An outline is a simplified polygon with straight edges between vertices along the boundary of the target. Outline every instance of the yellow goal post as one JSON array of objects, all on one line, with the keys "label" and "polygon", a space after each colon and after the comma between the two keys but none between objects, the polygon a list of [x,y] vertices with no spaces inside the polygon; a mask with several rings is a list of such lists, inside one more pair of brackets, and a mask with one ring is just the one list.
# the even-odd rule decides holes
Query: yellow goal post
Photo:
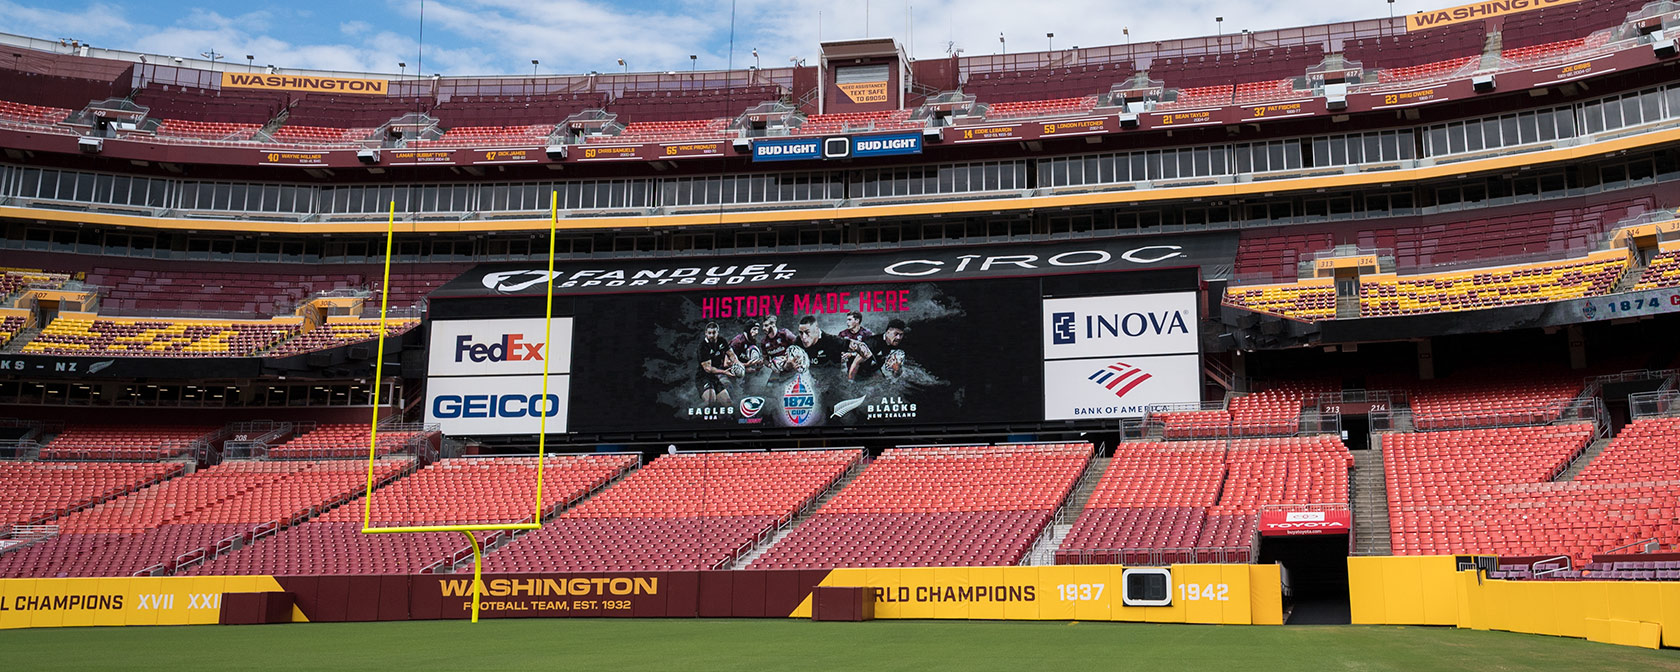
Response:
[{"label": "yellow goal post", "polygon": [[[382,384],[374,384],[370,425],[366,488],[364,498],[361,532],[365,534],[390,534],[444,532],[461,532],[468,538],[474,556],[474,572],[471,621],[477,623],[481,596],[482,552],[474,531],[532,530],[540,528],[543,509],[543,485],[548,413],[539,413],[539,425],[535,505],[530,521],[522,523],[490,523],[417,525],[378,527],[372,526],[372,516],[381,401],[379,397]],[[546,405],[549,394],[549,352],[552,336],[554,273],[557,224],[558,220],[557,191],[551,191],[550,225],[548,235],[547,276],[545,294],[545,340],[543,345],[542,398]],[[376,360],[375,380],[382,383],[385,346],[387,333],[387,317],[396,212],[396,202],[393,198],[390,205],[385,241]]]}]

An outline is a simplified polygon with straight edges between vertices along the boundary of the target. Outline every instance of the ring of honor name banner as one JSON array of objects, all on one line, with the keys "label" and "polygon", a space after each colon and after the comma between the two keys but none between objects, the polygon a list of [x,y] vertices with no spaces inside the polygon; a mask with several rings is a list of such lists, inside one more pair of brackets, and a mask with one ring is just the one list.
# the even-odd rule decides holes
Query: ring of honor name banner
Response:
[{"label": "ring of honor name banner", "polygon": [[982,421],[1037,421],[1036,409],[1020,401],[1040,395],[1035,321],[1040,303],[1039,282],[1027,279],[966,282],[879,284],[628,295],[578,299],[574,347],[585,355],[574,360],[570,428],[587,432],[943,424]]}]

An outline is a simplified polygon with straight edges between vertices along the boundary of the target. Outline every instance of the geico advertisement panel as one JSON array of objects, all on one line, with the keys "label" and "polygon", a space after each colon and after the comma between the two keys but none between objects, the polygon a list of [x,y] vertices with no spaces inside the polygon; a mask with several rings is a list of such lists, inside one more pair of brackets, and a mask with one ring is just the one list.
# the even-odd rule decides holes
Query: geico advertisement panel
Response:
[{"label": "geico advertisement panel", "polygon": [[445,435],[503,435],[540,433],[543,416],[547,416],[546,429],[549,434],[567,432],[567,414],[570,377],[566,375],[549,375],[547,403],[542,402],[543,375],[528,376],[452,377],[428,378],[426,422],[439,424]]},{"label": "geico advertisement panel", "polygon": [[1176,293],[1127,295],[1044,300],[1042,326],[1044,358],[1048,360],[1119,355],[1151,355],[1199,353],[1196,294],[1189,292]]},{"label": "geico advertisement panel", "polygon": [[1169,356],[1128,356],[1049,361],[1044,362],[1045,420],[1139,417],[1161,405],[1199,401],[1200,364],[1198,355],[1173,355]]},{"label": "geico advertisement panel", "polygon": [[[429,351],[429,375],[495,375],[540,374],[544,372],[545,348],[545,330],[541,317],[526,319],[433,321]],[[552,320],[552,342],[546,351],[549,374],[570,374],[572,333],[572,318],[564,317]]]}]

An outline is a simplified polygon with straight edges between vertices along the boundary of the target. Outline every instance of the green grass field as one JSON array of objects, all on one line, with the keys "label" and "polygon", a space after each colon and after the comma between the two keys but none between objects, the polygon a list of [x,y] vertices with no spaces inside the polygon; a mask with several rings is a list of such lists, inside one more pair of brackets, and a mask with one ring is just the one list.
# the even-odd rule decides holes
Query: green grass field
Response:
[{"label": "green grass field", "polygon": [[486,620],[476,625],[457,621],[221,627],[78,628],[0,631],[0,656],[7,669],[33,670],[146,669],[366,669],[763,670],[807,669],[918,670],[1126,669],[1161,670],[1355,670],[1366,672],[1389,670],[1551,670],[1680,671],[1680,652],[1636,649],[1554,637],[1435,628],[1342,626],[1261,627],[1122,624],[1115,623],[880,621],[868,623],[816,623],[800,620]]}]

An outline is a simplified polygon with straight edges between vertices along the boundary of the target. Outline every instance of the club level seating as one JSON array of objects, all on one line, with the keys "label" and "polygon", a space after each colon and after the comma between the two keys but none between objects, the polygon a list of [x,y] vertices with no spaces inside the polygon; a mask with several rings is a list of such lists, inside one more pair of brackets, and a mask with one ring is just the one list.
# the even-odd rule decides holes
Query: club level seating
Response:
[{"label": "club level seating", "polygon": [[1056,68],[970,72],[963,83],[962,91],[975,96],[977,100],[994,105],[1004,103],[1023,102],[1030,103],[1052,99],[1072,100],[1081,99],[1110,90],[1114,84],[1128,80],[1136,73],[1131,61],[1117,62],[1087,64]]},{"label": "club level seating", "polygon": [[1311,394],[1332,391],[1334,386],[1328,383],[1290,383],[1262,391],[1236,397],[1231,400],[1228,410],[1209,410],[1159,413],[1151,416],[1162,421],[1164,426],[1164,437],[1170,439],[1194,439],[1239,436],[1289,435],[1299,431],[1301,411],[1305,398]]},{"label": "club level seating", "polygon": [[1466,371],[1451,379],[1428,384],[1400,385],[1409,395],[1415,427],[1421,430],[1452,429],[1509,424],[1537,424],[1557,420],[1560,406],[1580,394],[1583,386],[1579,378],[1571,375],[1513,374],[1506,372],[1480,374]]},{"label": "club level seating", "polygon": [[607,105],[607,111],[614,113],[622,123],[666,121],[680,121],[697,119],[734,118],[746,109],[767,101],[782,99],[781,87],[773,85],[754,85],[727,89],[694,89],[690,88],[635,91],[625,91]]},{"label": "club level seating", "polygon": [[1299,262],[1312,259],[1313,254],[1341,244],[1355,244],[1363,248],[1391,251],[1396,265],[1404,270],[1446,264],[1468,264],[1479,260],[1542,254],[1578,254],[1594,245],[1614,223],[1648,212],[1657,206],[1654,192],[1584,198],[1574,206],[1535,208],[1532,204],[1490,208],[1478,219],[1462,220],[1462,215],[1396,219],[1389,224],[1362,224],[1286,227],[1245,231],[1239,241],[1235,268],[1238,276],[1269,275],[1279,280],[1297,278]]},{"label": "club level seating", "polygon": [[1344,43],[1343,54],[1347,60],[1359,62],[1367,69],[1375,68],[1396,69],[1455,60],[1467,61],[1480,56],[1486,38],[1485,27],[1481,22],[1467,22],[1445,27],[1350,40]]},{"label": "club level seating", "polygon": [[1189,56],[1159,58],[1150,64],[1149,73],[1152,79],[1162,80],[1168,88],[1181,88],[1179,103],[1183,104],[1184,88],[1223,87],[1228,94],[1234,84],[1248,82],[1269,82],[1303,76],[1307,69],[1322,62],[1324,58],[1323,47],[1315,44]]},{"label": "club level seating", "polygon": [[178,463],[68,463],[31,461],[20,462],[0,461],[0,525],[42,523],[96,503],[128,493],[181,473],[186,465]]},{"label": "club level seating", "polygon": [[634,122],[627,125],[619,135],[589,136],[586,142],[600,144],[668,142],[707,139],[722,139],[731,120],[726,118],[706,120],[661,121]]},{"label": "club level seating", "polygon": [[1637,11],[1650,0],[1595,0],[1591,2],[1572,3],[1539,8],[1532,11],[1521,12],[1504,17],[1501,28],[1502,45],[1506,50],[1555,42],[1588,34],[1622,24],[1629,13]]},{"label": "club level seating", "polygon": [[32,341],[24,346],[23,352],[33,354],[166,357],[228,357],[251,356],[272,346],[294,333],[297,326],[269,321],[240,322],[209,320],[183,320],[106,317],[85,318],[61,316],[55,319]]},{"label": "club level seating", "polygon": [[1230,85],[1212,85],[1183,88],[1179,90],[1176,99],[1170,103],[1164,104],[1160,107],[1165,109],[1223,105],[1232,103],[1234,92],[1234,87]]},{"label": "club level seating", "polygon": [[24,328],[25,318],[21,316],[7,316],[0,319],[0,346],[4,346],[20,331]]},{"label": "club level seating", "polygon": [[[102,305],[114,308],[213,310],[269,315],[285,312],[315,293],[334,289],[368,287],[378,293],[381,273],[377,266],[349,266],[333,268],[328,272],[305,273],[279,266],[260,272],[228,271],[222,266],[208,266],[197,269],[126,268],[96,265],[87,272],[87,283],[111,288]],[[452,264],[428,264],[414,269],[392,269],[389,306],[413,305],[431,291],[457,276],[467,266]]]},{"label": "club level seating", "polygon": [[1542,263],[1520,266],[1450,272],[1420,276],[1397,276],[1389,274],[1360,277],[1361,317],[1371,317],[1445,312],[1556,301],[1603,294],[1612,289],[1630,264],[1625,249],[1592,254],[1586,259]]},{"label": "club level seating", "polygon": [[1059,116],[1077,115],[1091,112],[1097,104],[1097,95],[1043,100],[1034,100],[990,103],[986,115],[987,119],[1040,118]]},{"label": "club level seating", "polygon": [[1105,476],[1095,486],[1085,509],[1056,553],[1057,564],[1223,561],[1247,562],[1257,527],[1257,515],[1265,505],[1347,504],[1351,455],[1338,439],[1328,436],[1257,439],[1240,439],[1227,442],[1152,442],[1119,444]]},{"label": "club level seating", "polygon": [[[1494,554],[1505,556],[1569,556],[1579,561],[1625,544],[1651,538],[1674,544],[1680,537],[1675,507],[1680,498],[1680,480],[1672,477],[1674,425],[1633,423],[1610,445],[1593,465],[1574,481],[1551,482],[1595,436],[1591,425],[1506,428],[1388,435],[1383,439],[1394,553],[1399,555]],[[1648,465],[1660,460],[1671,466],[1655,480],[1620,480],[1648,478]]]},{"label": "club level seating", "polygon": [[[248,535],[257,524],[288,522],[349,501],[365,488],[367,462],[352,460],[310,462],[228,462],[154,485],[58,519],[62,535],[0,555],[0,577],[127,576],[162,563],[166,568],[183,555],[199,553],[231,537]],[[412,460],[382,460],[375,464],[375,480],[384,481],[412,466]]]},{"label": "club level seating", "polygon": [[[1558,301],[1607,294],[1630,267],[1631,258],[1625,249],[1598,252],[1583,258],[1520,265],[1402,276],[1390,273],[1363,275],[1359,279],[1360,317],[1385,317],[1484,309]],[[1296,283],[1229,287],[1222,302],[1226,305],[1306,321],[1335,319],[1335,286],[1327,279],[1307,279]]]},{"label": "club level seating", "polygon": [[1291,284],[1263,285],[1228,288],[1223,299],[1224,305],[1260,312],[1308,321],[1332,319],[1336,316],[1336,290],[1333,278],[1314,278]]},{"label": "club level seating", "polygon": [[30,124],[51,124],[62,120],[69,115],[70,109],[34,105],[23,103],[0,100],[0,120],[4,120]]},{"label": "club level seating", "polygon": [[1454,74],[1479,57],[1466,56],[1428,63],[1381,69],[1378,74],[1378,83],[1412,82],[1433,80]]},{"label": "club level seating", "polygon": [[0,300],[25,288],[35,286],[47,288],[55,288],[63,286],[71,277],[67,274],[43,271],[25,270],[7,270],[0,274]]},{"label": "club level seating", "polygon": [[520,126],[461,126],[450,129],[436,140],[418,140],[407,143],[408,147],[418,148],[444,146],[536,146],[544,144],[555,128],[554,124],[536,124]]},{"label": "club level seating", "polygon": [[1243,83],[1235,86],[1233,101],[1237,104],[1245,104],[1286,99],[1306,95],[1296,91],[1293,77],[1283,79]]},{"label": "club level seating", "polygon": [[[321,424],[268,449],[269,457],[279,459],[325,459],[366,457],[369,451],[370,429],[367,424]],[[382,430],[377,433],[377,454],[382,457],[400,450],[411,440],[419,436],[419,432]]]},{"label": "club level seating", "polygon": [[1680,245],[1671,249],[1663,250],[1655,255],[1643,271],[1635,289],[1640,290],[1680,286]]},{"label": "club level seating", "polygon": [[261,124],[196,121],[165,119],[156,129],[157,136],[207,139],[212,140],[247,141],[261,128]]},{"label": "club level seating", "polygon": [[[216,558],[186,573],[196,575],[403,574],[417,572],[468,547],[458,532],[367,534],[362,532],[363,507],[353,505],[337,508],[314,520],[291,528],[241,550]],[[497,524],[529,522],[535,512],[537,464],[535,457],[508,458],[459,458],[443,460],[373,492],[371,518],[373,527],[464,524]],[[543,515],[576,501],[636,465],[633,455],[570,455],[545,458],[543,478]]]},{"label": "club level seating", "polygon": [[663,456],[583,504],[485,558],[485,572],[715,569],[769,534],[772,529],[814,499],[863,456],[859,450],[748,453],[700,453]]},{"label": "club level seating", "polygon": [[[278,357],[333,348],[377,339],[379,334],[379,320],[375,318],[360,318],[353,320],[329,321],[313,330],[293,337],[263,354],[268,357]],[[403,319],[399,320],[388,320],[385,332],[388,337],[406,333],[419,325],[419,319]]]},{"label": "club level seating", "polygon": [[194,426],[144,426],[122,425],[102,426],[76,425],[67,428],[41,449],[41,458],[52,460],[157,460],[181,455],[189,449],[191,443],[219,430],[219,426],[210,425]]},{"label": "club level seating", "polygon": [[304,94],[295,98],[289,109],[287,124],[281,130],[294,125],[309,127],[336,129],[365,129],[369,131],[382,125],[394,118],[413,113],[425,113],[433,107],[432,97],[378,96],[358,95]]},{"label": "club level seating", "polygon": [[886,130],[920,128],[922,123],[908,119],[913,109],[870,112],[836,113],[811,115],[794,133],[809,135],[868,130]]},{"label": "club level seating", "polygon": [[1016,564],[1025,555],[1072,488],[1093,454],[1091,444],[1043,444],[1033,445],[964,446],[889,449],[861,475],[789,535],[752,563],[754,569],[779,569],[878,566],[980,566]]},{"label": "club level seating", "polygon": [[458,96],[442,102],[429,111],[443,127],[518,125],[544,124],[551,128],[573,114],[586,110],[604,108],[609,100],[605,93],[576,93],[572,94],[467,96]]},{"label": "club level seating", "polygon": [[194,122],[216,122],[260,126],[267,123],[286,107],[289,101],[286,93],[270,91],[230,88],[224,89],[210,89],[150,83],[134,93],[133,100],[137,105],[148,107],[150,117],[164,119],[165,123]]},{"label": "club level seating", "polygon": [[369,137],[376,129],[368,127],[354,127],[350,128],[324,127],[286,124],[270,134],[274,141],[281,143],[307,145],[311,144],[332,145],[345,145],[354,144]]},{"label": "club level seating", "polygon": [[1298,264],[1302,261],[1311,259],[1313,253],[1333,247],[1335,238],[1329,233],[1289,233],[1282,229],[1275,235],[1245,237],[1239,240],[1236,261],[1236,274],[1241,275],[1261,273],[1270,273],[1279,278],[1295,278]]}]

